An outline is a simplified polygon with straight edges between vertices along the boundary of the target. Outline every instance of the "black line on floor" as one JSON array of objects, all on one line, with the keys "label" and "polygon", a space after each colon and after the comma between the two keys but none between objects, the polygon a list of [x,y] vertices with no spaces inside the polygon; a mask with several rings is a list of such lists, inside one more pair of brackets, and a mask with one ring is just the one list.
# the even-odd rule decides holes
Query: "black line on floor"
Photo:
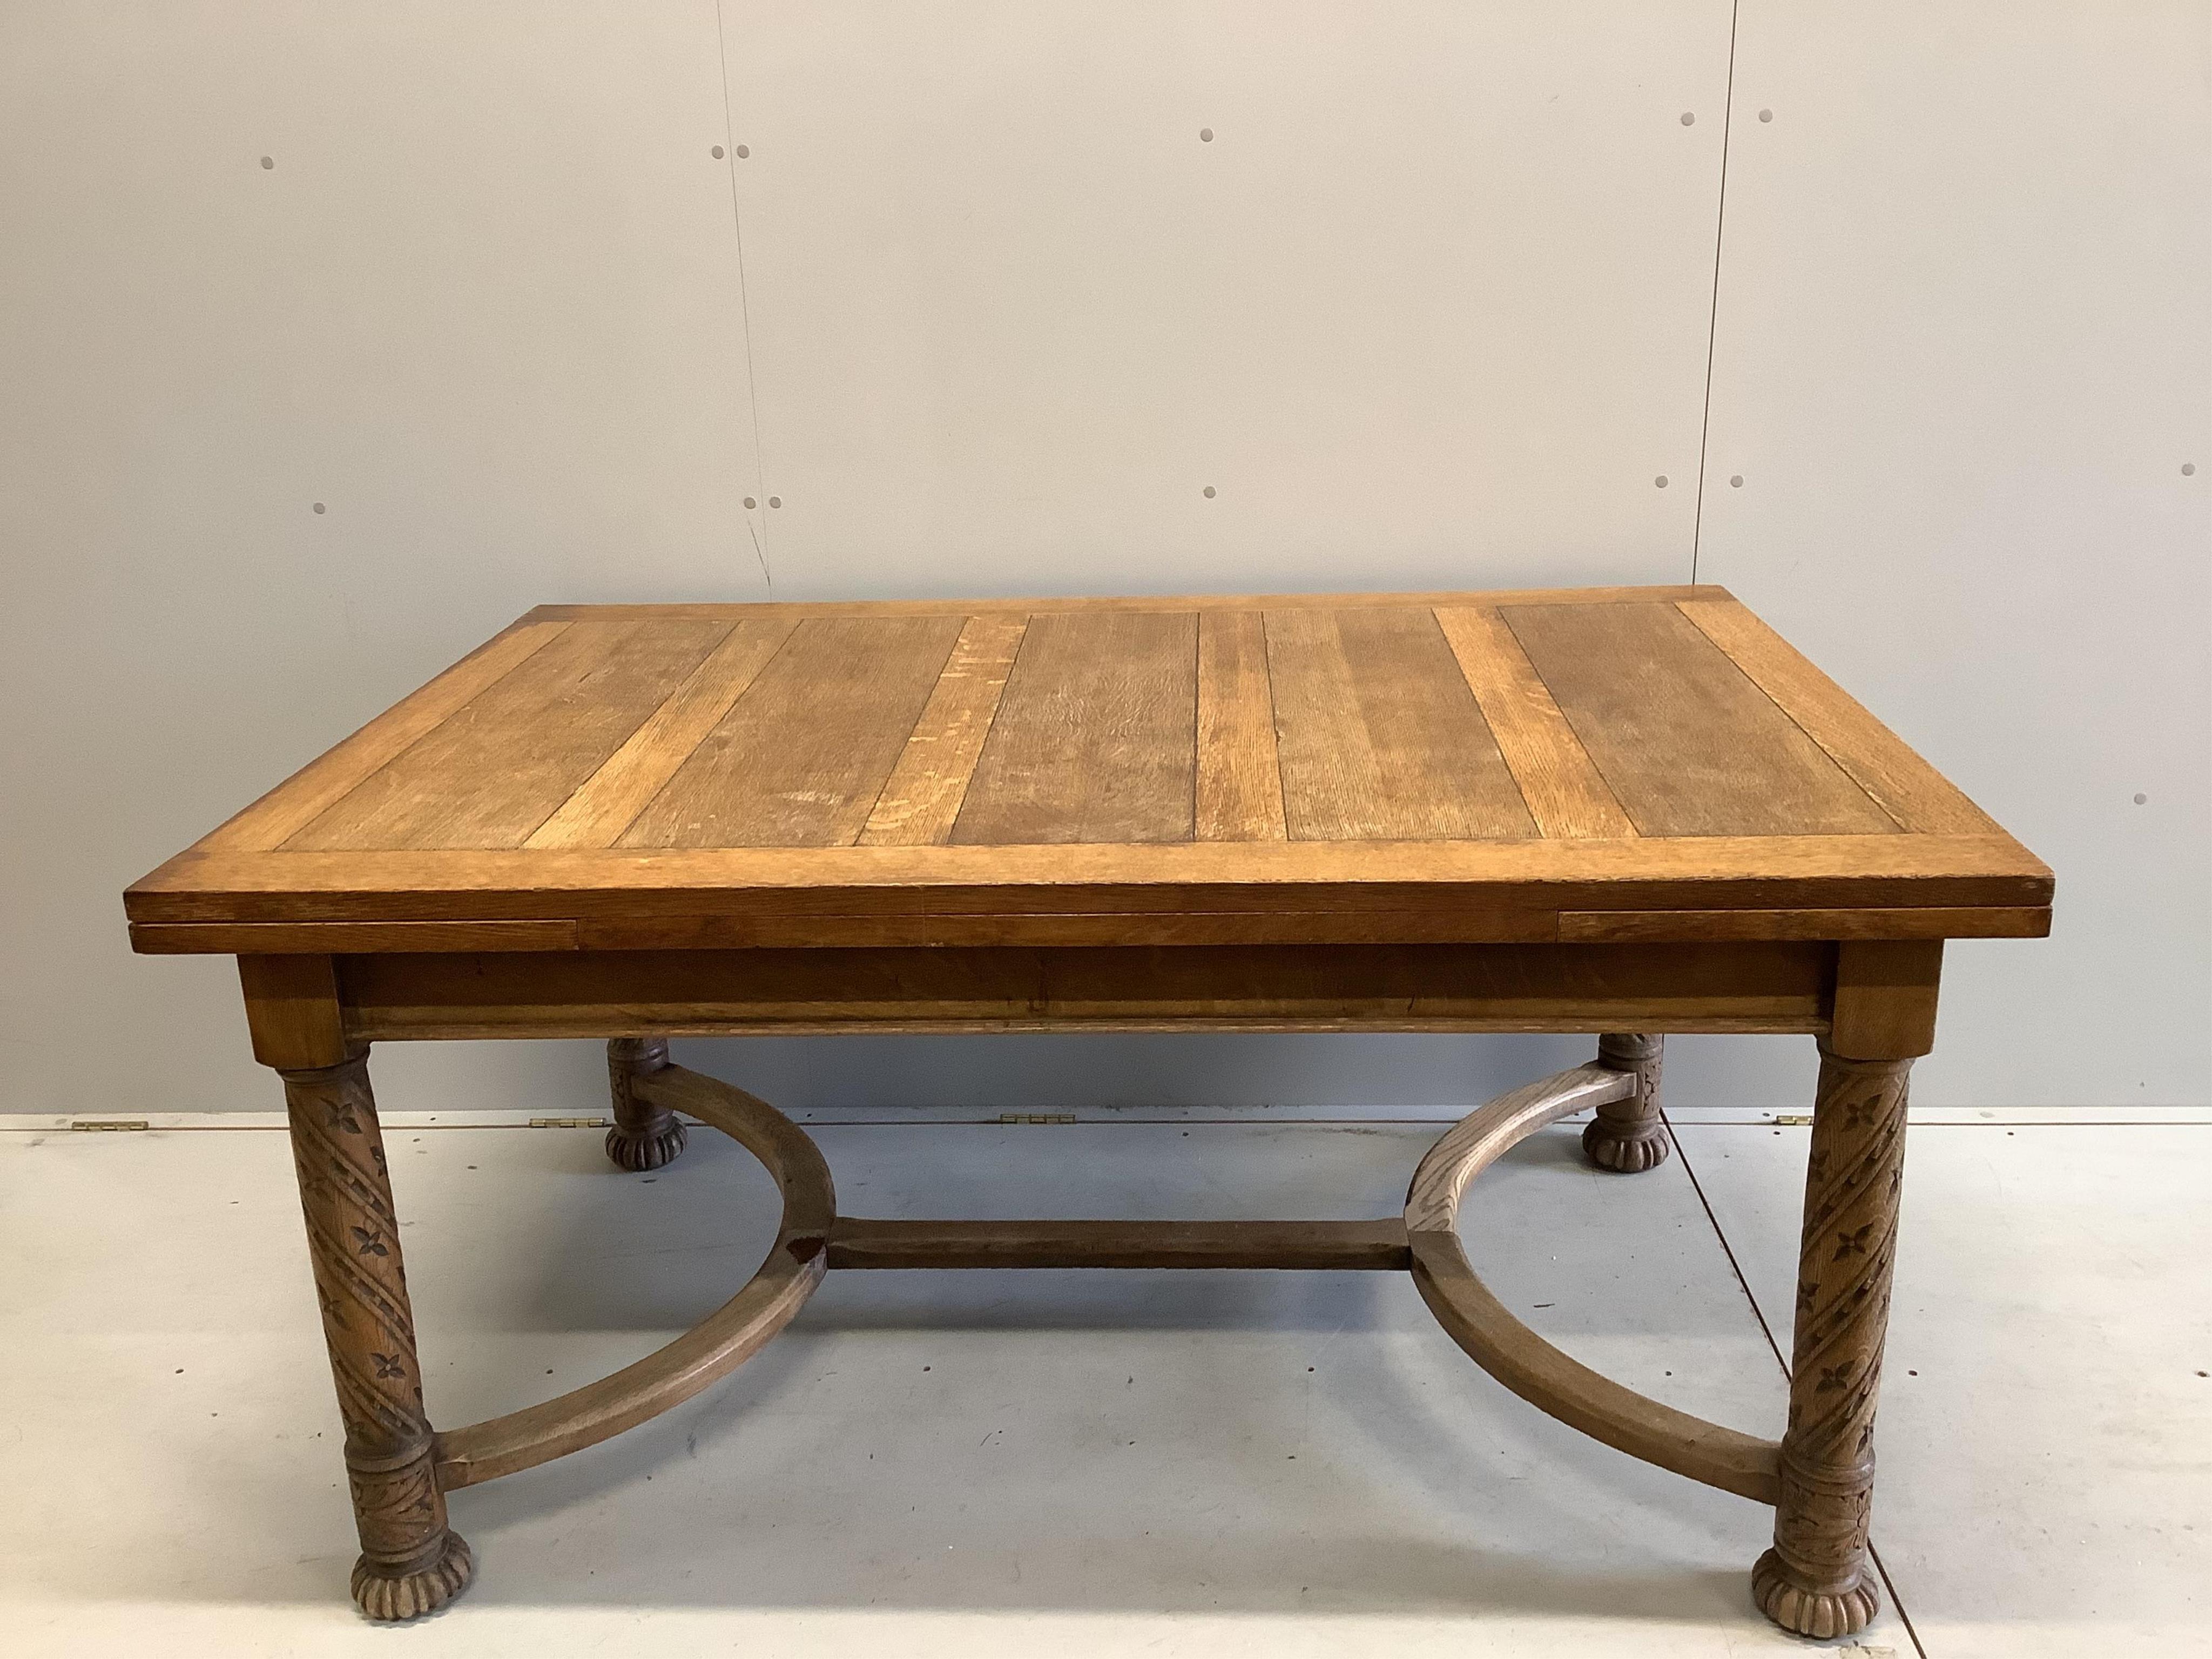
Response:
[{"label": "black line on floor", "polygon": [[[1660,1114],[1680,1160],[1740,1287],[1787,1383],[1790,1378],[1790,1367],[1723,1231],[1681,1139],[1662,1108]],[[1910,1615],[1873,1539],[1869,1536],[1868,1552],[1887,1594],[1889,1606],[1893,1609],[1919,1659],[1929,1659]]]},{"label": "black line on floor", "polygon": [[1662,1108],[1660,1114],[1679,1158],[1741,1291],[1786,1382],[1790,1376],[1789,1364],[1752,1291],[1732,1249],[1723,1231],[1678,1133]]}]

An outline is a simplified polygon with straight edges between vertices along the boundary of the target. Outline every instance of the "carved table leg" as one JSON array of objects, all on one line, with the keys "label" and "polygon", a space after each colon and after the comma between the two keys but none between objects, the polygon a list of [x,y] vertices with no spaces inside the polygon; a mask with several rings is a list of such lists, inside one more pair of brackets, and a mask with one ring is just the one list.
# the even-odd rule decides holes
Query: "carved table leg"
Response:
[{"label": "carved table leg", "polygon": [[1875,1462],[1872,1443],[1881,1356],[1889,1306],[1901,1181],[1909,1060],[1858,1060],[1838,1056],[1823,1045],[1809,1157],[1796,1311],[1789,1424],[1782,1445],[1775,1541],[1753,1570],[1753,1595],[1767,1616],[1797,1634],[1825,1639],[1856,1632],[1870,1621],[1880,1602],[1867,1546]]},{"label": "carved table leg", "polygon": [[1598,1105],[1593,1121],[1583,1129],[1583,1144],[1587,1156],[1600,1167],[1620,1173],[1638,1173],[1656,1166],[1667,1158],[1671,1145],[1659,1114],[1658,1096],[1663,1038],[1653,1034],[1607,1034],[1601,1036],[1596,1064],[1609,1070],[1635,1073],[1638,1085],[1632,1097]]},{"label": "carved table leg", "polygon": [[353,1598],[372,1620],[403,1620],[434,1610],[455,1596],[470,1581],[474,1565],[468,1545],[447,1527],[444,1499],[434,1477],[432,1431],[424,1413],[416,1346],[385,1153],[363,1054],[323,1069],[283,1070],[292,1139],[316,1286],[345,1435],[344,1452],[362,1552],[350,1578]]},{"label": "carved table leg", "polygon": [[685,1126],[668,1107],[641,1098],[634,1087],[635,1079],[669,1065],[668,1044],[664,1038],[616,1038],[608,1043],[608,1057],[614,1120],[605,1143],[608,1157],[625,1171],[641,1172],[665,1167],[681,1153],[686,1143]]}]

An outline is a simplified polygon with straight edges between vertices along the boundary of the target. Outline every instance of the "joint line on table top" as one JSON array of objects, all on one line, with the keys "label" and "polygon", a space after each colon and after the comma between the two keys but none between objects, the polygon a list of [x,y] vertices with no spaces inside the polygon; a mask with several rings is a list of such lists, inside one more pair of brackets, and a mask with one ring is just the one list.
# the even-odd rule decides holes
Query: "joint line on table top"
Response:
[{"label": "joint line on table top", "polygon": [[1547,839],[1634,838],[1638,830],[1530,661],[1499,608],[1437,606],[1431,611],[1534,823]]},{"label": "joint line on table top", "polygon": [[[1386,842],[1439,845],[1416,879],[1510,881],[1529,872],[1510,843],[1540,841],[1565,850],[1698,840],[1715,858],[1546,866],[1552,878],[1856,872],[1796,855],[1857,824],[1877,838],[2008,837],[1877,720],[1722,589],[1622,592],[1448,596],[1437,604],[1173,600],[1116,601],[1091,631],[1066,607],[970,604],[540,607],[189,850],[194,859],[272,852],[377,861],[417,848],[441,867],[508,853],[617,853],[685,861],[720,847],[748,861],[720,879],[817,885],[832,872],[781,871],[783,855],[942,844],[973,800],[1041,617],[1054,611],[1054,661],[1027,697],[1023,753],[1000,781],[1036,799],[975,827],[969,860],[997,845],[1019,866],[1021,848],[1127,846],[1140,880],[1276,881],[1283,840],[1342,854],[1312,875],[1332,881],[1400,878],[1416,866]],[[763,806],[722,799],[752,771],[741,755],[707,765],[700,749],[779,673],[775,696],[757,708],[749,749],[806,714],[817,663],[788,659],[814,623],[829,708],[788,784],[762,782]],[[1081,756],[1112,741],[1139,745],[1135,772],[1161,806],[1180,795],[1181,836],[1116,807],[1118,770],[1097,771],[1060,741],[1079,735]],[[1161,714],[1184,690],[1148,683],[1142,663],[1171,639],[1199,708],[1190,725]],[[1877,854],[1851,862],[1876,875],[1944,877],[1984,866]],[[697,784],[673,834],[646,818],[679,775]],[[1658,653],[1632,683],[1608,677],[1603,663],[1644,641]],[[1069,769],[1090,772],[1091,806],[1052,807]],[[515,744],[520,768],[511,787],[479,782]],[[931,869],[854,872],[865,884],[953,876]],[[874,618],[888,627],[890,669],[851,670],[876,658]],[[1092,689],[1126,633],[1136,658]],[[1657,714],[1638,714],[1654,674],[1669,693]],[[1655,740],[1659,748],[1619,775],[1613,763]],[[847,725],[866,754],[837,765]],[[927,808],[933,820],[898,834],[891,821]],[[1174,848],[1192,858],[1153,870],[1145,860]],[[1759,842],[1760,860],[1729,855],[1729,840]],[[1012,867],[978,873],[995,884],[1027,879]],[[1184,841],[1237,854],[1231,869]],[[580,728],[562,714],[583,699]]]},{"label": "joint line on table top", "polygon": [[1801,708],[1781,696],[1739,658],[1695,611],[1678,602],[1670,607],[1705,636],[1729,667],[1832,764],[1900,834],[1914,833],[1911,825],[1905,823],[1891,804],[1869,785],[1857,770],[1809,727],[1801,714]]},{"label": "joint line on table top", "polygon": [[951,832],[1029,629],[1026,615],[966,617],[928,696],[922,704],[854,839],[854,845],[932,845],[943,843]]},{"label": "joint line on table top", "polygon": [[[342,802],[369,778],[399,759],[572,628],[573,620],[532,613],[520,619],[271,789],[210,834],[198,845],[207,851],[273,852]],[[306,799],[293,804],[284,799],[298,786]],[[327,772],[331,781],[319,789],[315,780]]]},{"label": "joint line on table top", "polygon": [[[799,629],[799,618],[791,617],[755,662],[746,663],[746,655],[764,642],[751,632],[752,619],[736,620],[693,670],[520,843],[526,848],[603,848],[611,847],[651,805],[786,647]],[[630,780],[637,781],[626,795],[620,787]]]},{"label": "joint line on table top", "polygon": [[1856,785],[1905,834],[1972,834],[1995,831],[1998,826],[1960,790],[1802,653],[1738,600],[1674,601],[1673,606]]}]

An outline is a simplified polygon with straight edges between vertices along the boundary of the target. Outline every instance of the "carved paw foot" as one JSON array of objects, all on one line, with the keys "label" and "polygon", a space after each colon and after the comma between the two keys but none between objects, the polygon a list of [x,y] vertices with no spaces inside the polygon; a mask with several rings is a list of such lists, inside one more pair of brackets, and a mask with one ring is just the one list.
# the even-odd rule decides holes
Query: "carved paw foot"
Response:
[{"label": "carved paw foot", "polygon": [[397,1577],[386,1576],[364,1558],[356,1562],[351,1579],[351,1595],[363,1613],[372,1620],[404,1621],[434,1611],[453,1600],[471,1581],[474,1559],[470,1547],[456,1532],[447,1530],[439,1552],[428,1565]]},{"label": "carved paw foot", "polygon": [[1881,1604],[1872,1574],[1863,1568],[1857,1584],[1842,1591],[1817,1591],[1803,1589],[1795,1581],[1775,1552],[1771,1549],[1759,1559],[1753,1571],[1753,1595],[1762,1612],[1775,1623],[1798,1635],[1825,1640],[1855,1633],[1870,1623]]},{"label": "carved paw foot", "polygon": [[1601,1168],[1625,1174],[1640,1173],[1662,1163],[1669,1154],[1670,1144],[1665,1127],[1655,1122],[1647,1127],[1625,1131],[1599,1117],[1586,1126],[1581,1140],[1587,1157]]},{"label": "carved paw foot", "polygon": [[605,1151],[611,1162],[628,1172],[644,1172],[659,1169],[672,1163],[684,1150],[687,1140],[684,1123],[672,1115],[660,1124],[634,1131],[617,1125],[609,1130],[605,1140]]}]

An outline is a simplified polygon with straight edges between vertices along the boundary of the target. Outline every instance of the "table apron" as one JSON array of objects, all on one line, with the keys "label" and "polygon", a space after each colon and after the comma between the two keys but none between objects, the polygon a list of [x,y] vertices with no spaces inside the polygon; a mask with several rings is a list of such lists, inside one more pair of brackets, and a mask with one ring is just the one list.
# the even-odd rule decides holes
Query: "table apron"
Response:
[{"label": "table apron", "polygon": [[374,955],[320,959],[241,957],[246,975],[327,975],[349,1041],[505,1037],[1089,1030],[1824,1033],[1830,1028],[1839,945],[1825,940],[1730,943],[1111,947],[978,947]]}]

